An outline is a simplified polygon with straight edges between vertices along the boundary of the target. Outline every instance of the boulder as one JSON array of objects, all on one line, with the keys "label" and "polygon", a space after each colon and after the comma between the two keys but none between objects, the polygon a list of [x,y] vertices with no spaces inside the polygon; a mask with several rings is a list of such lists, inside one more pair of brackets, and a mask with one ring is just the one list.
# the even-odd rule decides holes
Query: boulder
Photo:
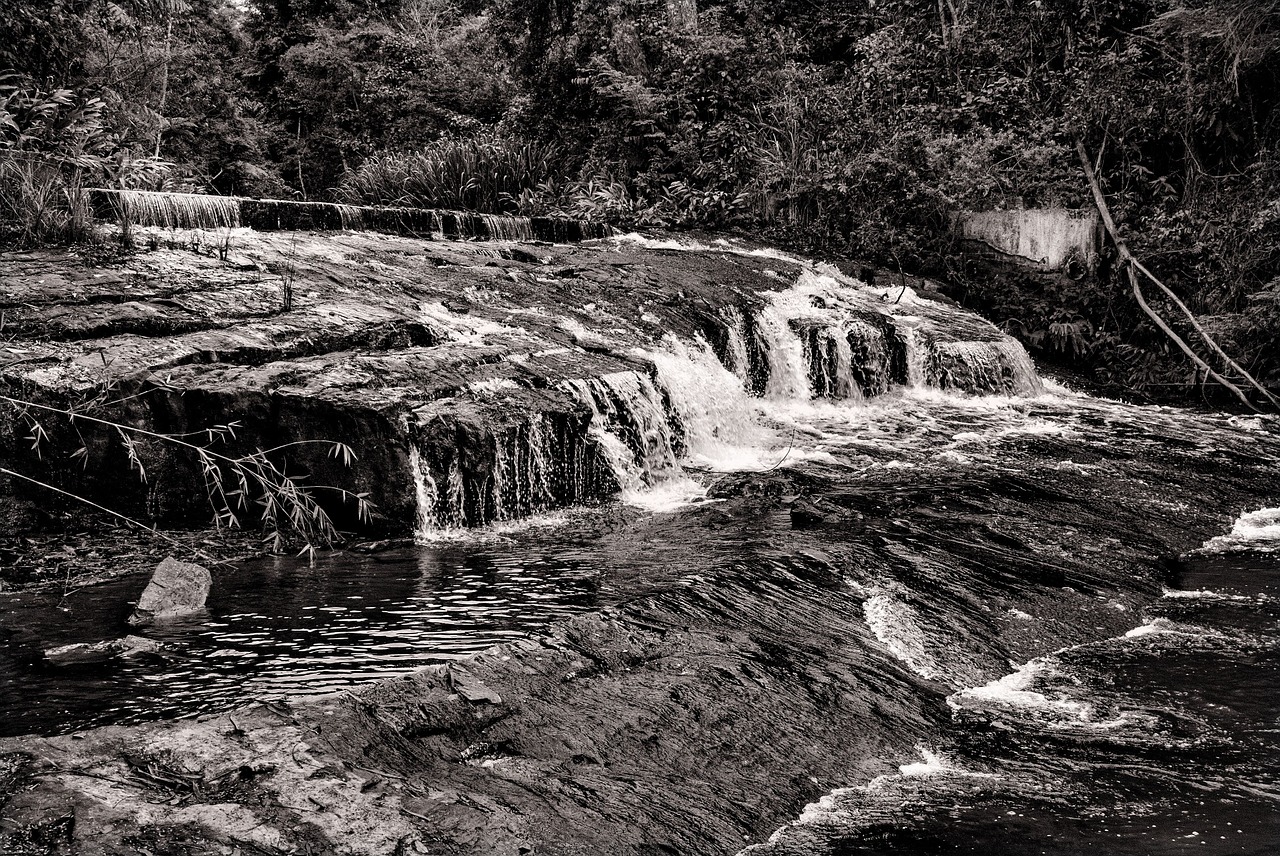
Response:
[{"label": "boulder", "polygon": [[161,648],[160,644],[152,640],[132,635],[128,635],[120,639],[105,640],[93,643],[74,643],[44,650],[44,661],[50,665],[62,667],[100,664],[116,658],[126,658],[143,654],[150,654],[159,652]]},{"label": "boulder", "polygon": [[183,617],[203,609],[211,584],[211,573],[202,566],[177,560],[170,557],[160,563],[139,600],[135,610],[128,620],[131,625],[140,625]]}]

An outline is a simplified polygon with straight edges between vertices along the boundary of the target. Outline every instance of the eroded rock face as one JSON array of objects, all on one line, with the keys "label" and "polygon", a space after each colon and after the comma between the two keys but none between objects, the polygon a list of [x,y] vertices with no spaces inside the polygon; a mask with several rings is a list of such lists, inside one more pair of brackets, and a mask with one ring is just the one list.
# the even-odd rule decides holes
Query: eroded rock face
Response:
[{"label": "eroded rock face", "polygon": [[169,556],[159,564],[128,621],[135,626],[166,621],[191,615],[203,609],[212,583],[210,572],[201,565],[179,561]]}]

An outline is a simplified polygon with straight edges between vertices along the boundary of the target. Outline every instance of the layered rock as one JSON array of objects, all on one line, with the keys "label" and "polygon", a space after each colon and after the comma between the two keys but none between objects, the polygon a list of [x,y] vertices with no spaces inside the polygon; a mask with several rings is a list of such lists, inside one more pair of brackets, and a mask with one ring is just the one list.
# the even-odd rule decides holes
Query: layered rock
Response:
[{"label": "layered rock", "polygon": [[[412,527],[472,526],[601,499],[632,483],[650,483],[677,469],[686,433],[699,431],[673,403],[655,364],[675,352],[706,351],[717,366],[690,361],[685,373],[732,371],[750,394],[787,398],[876,396],[902,385],[929,385],[964,391],[1026,393],[1038,383],[1022,348],[986,323],[907,289],[872,289],[834,270],[746,247],[673,245],[630,239],[583,245],[432,243],[374,234],[288,235],[237,230],[139,234],[157,248],[98,267],[55,253],[10,254],[0,295],[15,358],[0,366],[0,380],[16,398],[46,406],[39,420],[52,455],[21,440],[33,429],[32,413],[7,409],[8,441],[25,472],[136,516],[167,522],[197,522],[210,516],[208,461],[189,448],[149,435],[124,436],[104,424],[70,423],[55,410],[75,407],[89,415],[196,443],[233,457],[262,450],[288,475],[339,490],[317,493],[339,525],[403,533]],[[366,495],[378,511],[371,524],[351,502],[328,500]],[[80,447],[92,467],[69,466],[63,456]]]}]

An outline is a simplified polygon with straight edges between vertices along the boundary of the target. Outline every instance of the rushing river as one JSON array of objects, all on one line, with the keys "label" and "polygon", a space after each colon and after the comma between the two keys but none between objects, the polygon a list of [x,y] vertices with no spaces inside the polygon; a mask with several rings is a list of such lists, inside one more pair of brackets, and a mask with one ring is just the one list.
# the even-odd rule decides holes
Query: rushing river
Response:
[{"label": "rushing river", "polygon": [[[1280,575],[1280,425],[1272,418],[1206,414],[1098,400],[1039,377],[1006,340],[947,351],[985,393],[940,388],[906,335],[906,376],[872,396],[852,337],[807,336],[797,321],[833,310],[842,293],[815,279],[764,308],[755,335],[771,339],[767,377],[753,382],[746,341],[731,336],[720,358],[694,343],[668,342],[645,353],[654,375],[584,380],[567,388],[594,411],[595,439],[612,460],[623,492],[615,501],[472,529],[463,528],[462,490],[424,471],[418,481],[423,510],[417,546],[325,557],[314,568],[289,560],[260,560],[219,574],[204,616],[146,631],[162,652],[80,670],[58,670],[38,662],[43,647],[119,636],[145,579],[123,579],[71,595],[3,595],[3,623],[16,634],[0,652],[0,730],[10,735],[205,713],[260,699],[336,690],[543,631],[574,612],[643,603],[661,617],[778,613],[798,639],[811,640],[813,682],[825,683],[836,664],[861,663],[859,698],[892,734],[895,719],[927,722],[927,737],[894,763],[898,773],[844,781],[750,853],[884,853],[1273,853],[1280,838]],[[834,640],[827,615],[859,628]],[[499,460],[497,480],[521,475]]]}]

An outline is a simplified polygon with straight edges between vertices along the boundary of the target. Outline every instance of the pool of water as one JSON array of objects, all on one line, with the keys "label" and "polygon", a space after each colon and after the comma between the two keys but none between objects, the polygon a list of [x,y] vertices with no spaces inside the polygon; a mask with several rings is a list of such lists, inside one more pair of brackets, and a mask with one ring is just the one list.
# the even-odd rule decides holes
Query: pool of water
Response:
[{"label": "pool of water", "polygon": [[[148,579],[137,575],[85,589],[62,599],[59,594],[4,595],[3,625],[15,632],[8,645],[0,648],[0,730],[5,734],[56,731],[221,710],[251,700],[330,691],[467,654],[544,629],[552,622],[597,604],[598,570],[574,555],[573,549],[533,543],[403,548],[370,555],[346,553],[321,557],[314,568],[293,559],[263,559],[216,570],[206,611],[187,620],[131,629],[125,621]],[[131,632],[161,643],[161,652],[92,666],[59,669],[39,662],[40,651],[57,645],[116,638]]]}]

